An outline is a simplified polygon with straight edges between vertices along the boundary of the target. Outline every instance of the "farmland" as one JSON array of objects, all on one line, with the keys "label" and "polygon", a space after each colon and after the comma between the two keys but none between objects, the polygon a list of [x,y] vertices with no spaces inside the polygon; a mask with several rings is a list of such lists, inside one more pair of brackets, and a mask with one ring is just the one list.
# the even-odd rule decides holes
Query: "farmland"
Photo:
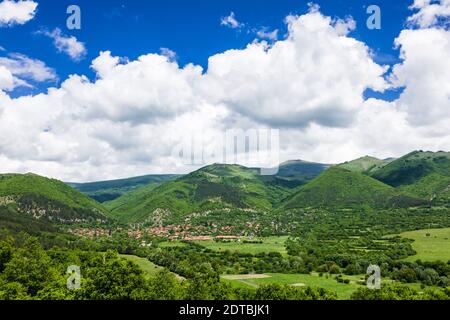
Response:
[{"label": "farmland", "polygon": [[246,243],[245,241],[237,242],[238,241],[226,242],[204,241],[195,242],[198,244],[208,249],[216,251],[234,251],[242,253],[255,254],[269,252],[277,252],[283,255],[287,254],[286,253],[285,242],[288,237],[286,236],[282,236],[278,237],[274,236],[272,237],[258,238],[254,239],[250,242]]},{"label": "farmland", "polygon": [[440,260],[446,262],[450,260],[450,228],[444,228],[440,229],[424,229],[415,231],[400,233],[402,237],[414,240],[412,244],[413,249],[418,253],[405,259],[408,261],[415,261],[419,259],[425,261],[433,261]]}]

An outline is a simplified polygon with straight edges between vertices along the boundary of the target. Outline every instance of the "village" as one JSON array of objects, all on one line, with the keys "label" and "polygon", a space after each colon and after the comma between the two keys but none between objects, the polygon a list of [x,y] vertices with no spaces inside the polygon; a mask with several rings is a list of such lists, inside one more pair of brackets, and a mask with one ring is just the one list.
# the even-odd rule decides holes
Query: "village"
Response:
[{"label": "village", "polygon": [[[75,235],[92,239],[100,237],[111,237],[113,233],[126,231],[128,237],[138,239],[144,239],[147,236],[154,236],[162,238],[165,238],[170,241],[224,241],[240,241],[244,235],[243,232],[237,232],[233,226],[224,226],[220,227],[214,224],[208,227],[188,224],[184,225],[173,225],[153,227],[143,228],[136,228],[128,229],[118,228],[114,230],[103,228],[79,228],[68,231]],[[146,245],[146,242],[143,240],[142,245]]]}]

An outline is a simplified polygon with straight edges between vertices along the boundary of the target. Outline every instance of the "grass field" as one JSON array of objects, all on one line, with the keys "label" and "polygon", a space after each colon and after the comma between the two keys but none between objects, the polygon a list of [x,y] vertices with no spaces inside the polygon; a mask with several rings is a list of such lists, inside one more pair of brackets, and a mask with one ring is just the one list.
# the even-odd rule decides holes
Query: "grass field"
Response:
[{"label": "grass field", "polygon": [[260,285],[273,283],[286,284],[301,287],[301,286],[320,287],[336,292],[339,299],[349,299],[352,293],[362,286],[357,282],[364,279],[364,276],[344,276],[344,279],[349,279],[351,283],[347,284],[337,282],[332,276],[328,275],[328,279],[324,274],[321,278],[317,273],[309,274],[271,274],[269,273],[264,275],[232,275],[234,276],[227,275],[221,276],[224,280],[229,282],[233,285],[239,287],[250,287],[255,288]]},{"label": "grass field", "polygon": [[262,241],[262,243],[258,243],[230,242],[201,241],[195,243],[215,251],[237,251],[243,253],[255,254],[267,252],[278,252],[283,255],[287,255],[286,250],[284,243],[289,238],[286,236],[282,236],[278,237],[274,236],[275,237],[271,237],[259,238],[253,239],[253,241]]},{"label": "grass field", "polygon": [[446,262],[450,260],[450,228],[445,228],[443,229],[426,229],[402,233],[400,236],[415,240],[412,244],[413,249],[418,253],[405,259],[408,261],[415,261],[419,259],[426,261],[433,261],[440,260]]},{"label": "grass field", "polygon": [[172,241],[168,242],[163,242],[159,243],[159,247],[163,248],[174,247],[181,247],[186,246],[186,243],[179,241]]},{"label": "grass field", "polygon": [[126,255],[120,254],[121,257],[131,261],[138,265],[148,276],[152,276],[154,275],[163,268],[159,266],[156,265],[147,259],[132,255]]}]

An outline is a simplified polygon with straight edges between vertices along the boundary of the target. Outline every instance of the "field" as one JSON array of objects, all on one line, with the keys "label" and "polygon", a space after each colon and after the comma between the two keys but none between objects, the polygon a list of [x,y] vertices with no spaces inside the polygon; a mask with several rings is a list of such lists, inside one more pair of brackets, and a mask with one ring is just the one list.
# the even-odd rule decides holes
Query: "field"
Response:
[{"label": "field", "polygon": [[162,269],[163,268],[156,265],[147,259],[132,255],[124,255],[120,254],[121,257],[131,261],[138,265],[148,276],[152,276]]},{"label": "field", "polygon": [[332,275],[323,275],[321,278],[317,273],[307,274],[273,274],[269,273],[264,275],[225,275],[221,277],[235,286],[256,288],[260,285],[273,283],[286,284],[301,287],[301,286],[320,287],[336,292],[339,299],[349,299],[352,293],[363,285],[357,283],[365,278],[362,276],[345,276],[342,278],[351,280],[349,284],[340,283],[336,281]]},{"label": "field", "polygon": [[426,229],[408,232],[401,233],[400,236],[415,240],[412,244],[413,249],[418,253],[405,259],[408,261],[415,261],[419,259],[426,261],[433,261],[440,260],[446,262],[450,260],[450,228],[446,228],[442,229]]},{"label": "field", "polygon": [[286,255],[286,249],[284,244],[288,237],[286,236],[282,236],[278,237],[274,236],[275,237],[256,238],[251,241],[260,241],[263,243],[248,243],[232,241],[232,242],[201,241],[195,242],[198,244],[209,249],[216,251],[237,251],[241,253],[255,254],[262,253],[274,252],[278,252],[283,255]]}]

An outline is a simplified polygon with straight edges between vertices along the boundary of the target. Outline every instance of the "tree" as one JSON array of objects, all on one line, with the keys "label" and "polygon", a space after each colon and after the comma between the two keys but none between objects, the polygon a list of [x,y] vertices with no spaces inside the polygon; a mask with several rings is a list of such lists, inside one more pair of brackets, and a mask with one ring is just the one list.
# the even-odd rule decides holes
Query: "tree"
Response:
[{"label": "tree", "polygon": [[37,292],[44,288],[46,284],[54,279],[57,271],[52,267],[51,260],[40,245],[37,239],[29,237],[25,241],[22,248],[15,250],[10,260],[5,265],[4,271],[2,277],[8,282],[16,282],[21,284],[29,295],[33,296],[37,294]]},{"label": "tree", "polygon": [[21,284],[17,282],[11,282],[7,283],[5,282],[1,282],[0,285],[0,300],[28,300],[32,298],[27,294],[27,291],[25,287]]},{"label": "tree", "polygon": [[176,300],[183,299],[185,294],[185,289],[173,273],[166,269],[161,269],[154,277],[150,278],[149,283],[148,298],[152,300]]},{"label": "tree", "polygon": [[99,255],[87,266],[81,269],[82,276],[81,283],[81,289],[75,291],[75,297],[81,299],[106,300],[139,300],[147,298],[148,288],[148,284],[140,268],[135,264],[125,259],[120,258],[116,252],[108,251],[106,253]]}]

